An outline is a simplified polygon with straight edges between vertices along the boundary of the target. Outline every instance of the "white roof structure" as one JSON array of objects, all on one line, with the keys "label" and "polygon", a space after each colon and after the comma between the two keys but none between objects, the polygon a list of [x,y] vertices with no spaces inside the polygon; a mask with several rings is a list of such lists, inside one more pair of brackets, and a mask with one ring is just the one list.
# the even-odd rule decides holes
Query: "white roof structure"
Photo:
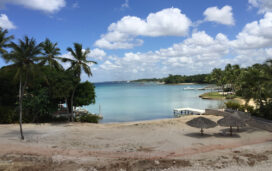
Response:
[{"label": "white roof structure", "polygon": [[174,111],[175,112],[188,111],[201,114],[205,113],[205,110],[190,108],[175,108]]}]

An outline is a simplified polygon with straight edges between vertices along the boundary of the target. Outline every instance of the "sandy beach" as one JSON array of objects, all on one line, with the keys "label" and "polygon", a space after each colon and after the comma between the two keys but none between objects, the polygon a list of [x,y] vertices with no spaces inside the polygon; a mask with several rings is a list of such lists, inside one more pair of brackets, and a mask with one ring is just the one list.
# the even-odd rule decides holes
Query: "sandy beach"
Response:
[{"label": "sandy beach", "polygon": [[[187,126],[186,122],[197,116],[185,116],[180,118],[138,122],[106,124],[69,123],[65,124],[24,124],[25,140],[23,141],[19,139],[18,125],[0,125],[0,170],[100,170],[136,171],[141,170],[168,170],[166,171],[184,170],[270,170],[272,166],[272,132],[249,126],[243,128],[238,132],[235,131],[233,136],[225,135],[222,133],[229,128],[218,126],[214,128],[205,130],[205,135],[201,137],[198,129]],[[206,117],[215,121],[222,117],[207,115]]]}]

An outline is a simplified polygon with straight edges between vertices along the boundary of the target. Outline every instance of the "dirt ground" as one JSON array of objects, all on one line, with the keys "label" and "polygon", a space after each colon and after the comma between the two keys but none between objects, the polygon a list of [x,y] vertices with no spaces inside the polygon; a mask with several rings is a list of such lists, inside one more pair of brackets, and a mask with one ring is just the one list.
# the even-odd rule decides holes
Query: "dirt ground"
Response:
[{"label": "dirt ground", "polygon": [[[235,131],[233,137],[228,134],[228,128],[218,126],[214,128],[205,130],[205,135],[201,136],[199,130],[188,126],[186,122],[197,116],[185,116],[180,118],[138,122],[107,124],[85,124],[78,123],[56,124],[23,124],[25,139],[23,141],[19,139],[19,125],[0,125],[0,170],[75,170],[82,171],[86,170],[111,171],[128,171],[163,170],[167,171],[186,170],[271,170],[272,164],[272,132],[249,126],[241,128],[239,132]],[[221,118],[217,116],[204,116],[215,121]]]}]

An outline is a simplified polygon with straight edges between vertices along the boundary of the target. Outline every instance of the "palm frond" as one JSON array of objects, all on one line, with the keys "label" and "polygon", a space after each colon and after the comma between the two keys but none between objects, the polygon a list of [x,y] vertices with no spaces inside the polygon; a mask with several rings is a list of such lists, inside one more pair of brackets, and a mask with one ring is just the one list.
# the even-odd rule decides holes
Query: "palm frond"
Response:
[{"label": "palm frond", "polygon": [[74,43],[75,52],[76,54],[75,58],[79,60],[82,60],[82,44],[76,43]]},{"label": "palm frond", "polygon": [[87,55],[90,53],[90,49],[88,47],[84,52],[82,56],[84,57],[82,58],[86,60],[87,59]]},{"label": "palm frond", "polygon": [[67,51],[70,52],[73,57],[76,58],[77,55],[76,54],[72,48],[70,46],[69,48],[68,46]]},{"label": "palm frond", "polygon": [[57,62],[59,61],[53,60],[52,59],[52,64],[54,67],[55,68],[58,70],[63,70],[63,66],[62,65]]},{"label": "palm frond", "polygon": [[84,64],[82,65],[84,72],[89,76],[87,77],[92,76],[92,73],[90,67],[86,64]]},{"label": "palm frond", "polygon": [[97,62],[95,61],[85,61],[88,63],[93,64],[97,64]]},{"label": "palm frond", "polygon": [[59,59],[63,62],[72,62],[70,63],[74,62],[74,60],[69,58],[61,58]]}]

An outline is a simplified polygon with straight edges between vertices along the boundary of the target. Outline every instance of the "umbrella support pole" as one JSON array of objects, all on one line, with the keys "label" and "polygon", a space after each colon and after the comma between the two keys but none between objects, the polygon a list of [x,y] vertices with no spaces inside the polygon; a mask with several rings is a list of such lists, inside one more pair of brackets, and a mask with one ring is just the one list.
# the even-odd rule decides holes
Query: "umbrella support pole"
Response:
[{"label": "umbrella support pole", "polygon": [[239,126],[237,126],[237,132],[239,132]]},{"label": "umbrella support pole", "polygon": [[204,131],[202,127],[201,130],[201,132],[200,130],[202,137],[204,135]]},{"label": "umbrella support pole", "polygon": [[232,126],[230,126],[230,136],[232,136]]}]

